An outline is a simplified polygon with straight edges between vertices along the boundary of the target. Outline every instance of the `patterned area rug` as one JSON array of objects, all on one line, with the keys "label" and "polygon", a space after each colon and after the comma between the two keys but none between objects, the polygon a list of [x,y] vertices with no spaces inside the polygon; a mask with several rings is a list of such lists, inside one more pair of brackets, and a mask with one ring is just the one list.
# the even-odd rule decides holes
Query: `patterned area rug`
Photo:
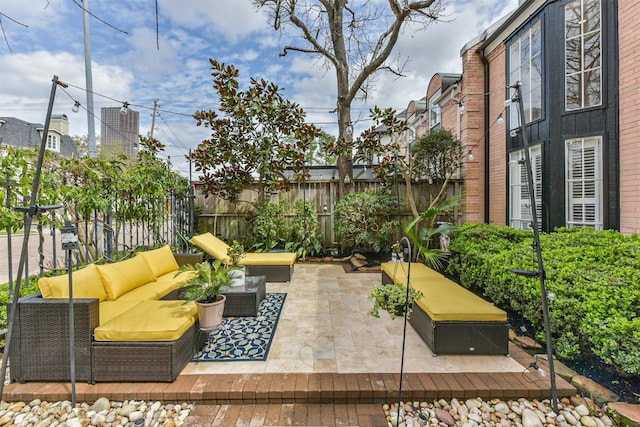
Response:
[{"label": "patterned area rug", "polygon": [[286,297],[286,293],[267,293],[265,299],[260,303],[257,317],[225,317],[222,324],[217,328],[209,333],[209,340],[201,350],[194,356],[193,361],[198,362],[245,361],[265,361],[267,357]]}]

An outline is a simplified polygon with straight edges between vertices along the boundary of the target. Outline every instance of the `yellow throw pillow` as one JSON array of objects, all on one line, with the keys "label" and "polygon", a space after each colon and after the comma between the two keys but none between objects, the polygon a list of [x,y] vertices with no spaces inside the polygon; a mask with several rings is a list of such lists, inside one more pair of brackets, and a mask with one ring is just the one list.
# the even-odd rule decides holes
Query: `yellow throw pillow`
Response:
[{"label": "yellow throw pillow", "polygon": [[148,251],[140,252],[149,265],[156,278],[162,276],[162,275],[179,269],[179,267],[169,245],[162,246],[164,247]]},{"label": "yellow throw pillow", "polygon": [[144,284],[155,281],[155,277],[148,263],[143,256],[139,254],[134,257],[126,260],[108,264],[98,265],[97,268],[101,276],[108,299],[113,301],[122,295]]},{"label": "yellow throw pillow", "polygon": [[[88,264],[88,265],[71,273],[74,298],[97,298],[101,301],[105,301],[107,297],[100,275],[95,264]],[[38,285],[42,294],[43,298],[69,298],[69,276],[66,274],[59,276],[43,277],[38,280]]]}]

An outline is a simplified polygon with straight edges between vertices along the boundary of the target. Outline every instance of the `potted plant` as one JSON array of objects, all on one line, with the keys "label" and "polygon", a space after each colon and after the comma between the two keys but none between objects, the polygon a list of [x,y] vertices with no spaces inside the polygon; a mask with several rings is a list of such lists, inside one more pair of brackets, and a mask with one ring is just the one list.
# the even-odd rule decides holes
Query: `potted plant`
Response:
[{"label": "potted plant", "polygon": [[413,301],[423,296],[422,292],[410,287],[409,292],[408,304],[405,304],[407,300],[407,289],[405,285],[397,283],[377,285],[373,287],[368,297],[369,300],[373,300],[373,306],[368,314],[376,318],[380,318],[380,310],[387,311],[392,319],[404,315],[404,308],[407,307],[407,318],[411,317],[412,309],[412,305]]},{"label": "potted plant", "polygon": [[231,244],[227,250],[227,255],[232,267],[236,268],[230,272],[231,279],[230,286],[241,286],[245,284],[245,267],[239,265],[240,260],[246,256],[246,253],[242,244],[235,240],[233,240]]},{"label": "potted plant", "polygon": [[204,262],[193,264],[188,264],[181,267],[180,271],[188,271],[194,273],[191,279],[183,285],[184,289],[180,297],[188,301],[195,301],[198,310],[200,329],[205,330],[213,330],[221,324],[224,310],[224,304],[226,297],[221,292],[222,288],[228,287],[230,283],[231,279],[229,272],[235,270],[235,267],[224,265],[222,260],[217,260],[212,263]]}]

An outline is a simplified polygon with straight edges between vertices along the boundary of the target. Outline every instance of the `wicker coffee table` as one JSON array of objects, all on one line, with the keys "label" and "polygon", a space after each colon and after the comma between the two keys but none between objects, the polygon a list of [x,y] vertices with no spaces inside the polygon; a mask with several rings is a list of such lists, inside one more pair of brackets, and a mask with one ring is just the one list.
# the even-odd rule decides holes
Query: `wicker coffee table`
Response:
[{"label": "wicker coffee table", "polygon": [[226,297],[224,312],[225,317],[257,316],[258,308],[261,302],[266,297],[266,276],[246,276],[245,284],[241,286],[224,288],[222,292]]}]

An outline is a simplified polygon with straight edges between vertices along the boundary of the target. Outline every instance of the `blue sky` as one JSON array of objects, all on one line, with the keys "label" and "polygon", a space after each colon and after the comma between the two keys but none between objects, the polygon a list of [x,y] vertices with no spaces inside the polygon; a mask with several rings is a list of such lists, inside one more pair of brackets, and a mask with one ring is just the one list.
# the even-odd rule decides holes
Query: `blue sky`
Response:
[{"label": "blue sky", "polygon": [[[240,70],[242,79],[265,78],[284,88],[284,95],[307,110],[309,121],[336,135],[335,97],[334,70],[325,70],[309,55],[291,53],[283,58],[278,55],[285,44],[293,44],[292,39],[271,29],[264,14],[251,6],[250,0],[159,0],[159,50],[156,45],[155,1],[151,0],[89,0],[90,12],[118,29],[90,17],[91,50],[96,132],[100,132],[100,108],[128,102],[140,113],[140,133],[147,134],[150,130],[154,98],[159,100],[160,112],[153,135],[167,145],[166,155],[183,175],[188,169],[184,156],[209,134],[196,126],[191,116],[195,110],[216,108],[217,99],[213,90],[209,57],[233,64]],[[84,56],[83,11],[71,0],[1,0],[0,11],[7,42],[0,40],[0,116],[12,116],[33,122],[44,123],[53,74],[71,86],[65,92],[57,91],[54,112],[69,115],[71,135],[87,134],[87,113],[82,109],[77,115],[71,112],[74,98],[86,107]],[[367,127],[368,109],[375,105],[403,110],[411,100],[423,97],[430,79],[436,72],[460,72],[460,49],[488,26],[517,6],[517,0],[449,0],[446,12],[446,22],[436,23],[421,31],[405,30],[398,43],[396,53],[407,61],[402,78],[381,74],[367,101],[355,103],[351,118],[358,120],[361,129]]]}]

